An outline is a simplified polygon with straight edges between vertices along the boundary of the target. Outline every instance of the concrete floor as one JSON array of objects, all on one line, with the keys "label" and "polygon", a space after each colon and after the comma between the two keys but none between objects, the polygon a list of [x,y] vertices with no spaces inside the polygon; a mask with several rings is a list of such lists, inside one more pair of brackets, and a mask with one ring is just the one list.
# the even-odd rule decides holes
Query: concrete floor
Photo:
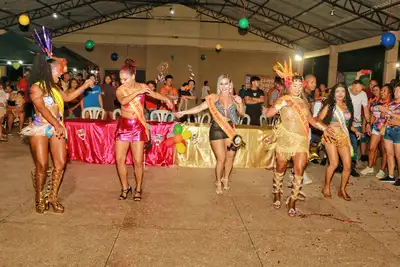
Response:
[{"label": "concrete floor", "polygon": [[[305,202],[299,202],[298,207],[305,216],[294,218],[287,217],[285,207],[277,212],[271,205],[271,172],[259,169],[235,169],[232,175],[231,192],[222,196],[214,194],[213,169],[149,168],[145,173],[145,184],[142,202],[118,201],[120,187],[114,166],[76,163],[69,164],[59,196],[67,211],[62,216],[51,213],[39,215],[34,212],[33,188],[29,174],[32,166],[28,145],[23,145],[17,136],[8,143],[0,143],[0,266],[116,266],[164,266],[231,266],[347,266],[400,267],[400,191],[388,184],[381,184],[371,177],[352,180],[354,184],[347,190],[353,198],[353,202],[345,202],[334,195],[331,201],[326,200],[319,194],[324,177],[324,168],[313,164],[309,165],[308,172],[314,183],[305,187],[304,191],[308,196]],[[339,177],[335,177],[332,193],[336,195]],[[329,214],[333,217],[316,216],[312,213]],[[344,222],[338,219],[360,221],[361,223]],[[289,189],[285,187],[285,195],[289,195]],[[129,179],[133,179],[131,169]]]}]

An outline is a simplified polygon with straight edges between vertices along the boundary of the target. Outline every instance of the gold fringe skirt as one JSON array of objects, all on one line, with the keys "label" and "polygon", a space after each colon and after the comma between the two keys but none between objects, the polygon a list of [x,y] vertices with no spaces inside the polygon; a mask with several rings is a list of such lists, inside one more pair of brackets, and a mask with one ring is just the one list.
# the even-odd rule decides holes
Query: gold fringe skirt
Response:
[{"label": "gold fringe skirt", "polygon": [[308,136],[301,135],[287,130],[280,124],[275,130],[277,140],[276,151],[278,155],[283,156],[286,160],[290,160],[292,156],[293,156],[297,153],[307,153],[307,158],[309,154],[309,143]]}]

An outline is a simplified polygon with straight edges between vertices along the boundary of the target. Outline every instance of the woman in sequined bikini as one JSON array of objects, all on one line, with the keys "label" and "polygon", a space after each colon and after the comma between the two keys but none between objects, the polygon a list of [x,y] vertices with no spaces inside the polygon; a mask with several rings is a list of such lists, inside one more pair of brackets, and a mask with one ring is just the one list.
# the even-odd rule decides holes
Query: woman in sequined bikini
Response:
[{"label": "woman in sequined bikini", "polygon": [[234,158],[237,148],[232,145],[232,141],[228,134],[232,132],[233,125],[239,123],[239,117],[244,115],[244,107],[241,97],[233,95],[233,84],[229,75],[222,75],[218,78],[217,89],[217,94],[212,94],[206,97],[206,101],[198,106],[188,110],[179,112],[174,115],[178,118],[187,115],[196,114],[204,110],[209,109],[213,118],[210,129],[209,136],[212,149],[216,158],[216,194],[222,194],[222,184],[224,190],[229,190],[229,177],[233,167]]}]

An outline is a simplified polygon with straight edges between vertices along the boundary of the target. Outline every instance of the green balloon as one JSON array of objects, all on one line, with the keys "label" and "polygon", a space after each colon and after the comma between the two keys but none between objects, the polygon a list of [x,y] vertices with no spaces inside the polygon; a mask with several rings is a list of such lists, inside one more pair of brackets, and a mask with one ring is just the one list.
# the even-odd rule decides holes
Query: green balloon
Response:
[{"label": "green balloon", "polygon": [[200,60],[205,60],[206,58],[206,57],[203,53],[200,58],[202,59]]},{"label": "green balloon", "polygon": [[183,130],[181,124],[176,124],[174,127],[173,131],[175,135],[180,134],[181,134]]},{"label": "green balloon", "polygon": [[249,22],[247,18],[244,17],[240,19],[239,22],[239,27],[242,29],[247,29],[249,25]]},{"label": "green balloon", "polygon": [[93,49],[95,44],[94,41],[90,40],[89,40],[87,41],[86,41],[85,45],[86,49],[91,50]]}]

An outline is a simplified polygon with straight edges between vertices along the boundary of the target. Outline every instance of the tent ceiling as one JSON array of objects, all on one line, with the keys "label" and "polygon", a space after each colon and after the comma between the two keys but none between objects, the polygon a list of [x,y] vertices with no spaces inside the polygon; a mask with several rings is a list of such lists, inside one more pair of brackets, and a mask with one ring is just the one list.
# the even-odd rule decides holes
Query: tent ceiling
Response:
[{"label": "tent ceiling", "polygon": [[[244,6],[250,22],[249,33],[255,34],[271,41],[292,49],[298,49],[311,50],[323,48],[329,45],[335,45],[354,41],[378,35],[386,30],[400,30],[400,0],[303,0],[299,1],[287,0],[164,0],[157,1],[149,0],[132,1],[128,0],[21,0],[6,2],[0,9],[0,28],[10,30],[19,31],[18,16],[25,11],[29,14],[31,21],[31,29],[44,25],[55,30],[55,35],[59,36],[118,19],[132,16],[141,13],[147,13],[151,17],[152,8],[168,4],[180,4],[185,5],[196,10],[200,16],[211,18],[221,22],[236,26],[238,20],[244,15]],[[55,20],[52,16],[56,12],[60,18]]]}]

